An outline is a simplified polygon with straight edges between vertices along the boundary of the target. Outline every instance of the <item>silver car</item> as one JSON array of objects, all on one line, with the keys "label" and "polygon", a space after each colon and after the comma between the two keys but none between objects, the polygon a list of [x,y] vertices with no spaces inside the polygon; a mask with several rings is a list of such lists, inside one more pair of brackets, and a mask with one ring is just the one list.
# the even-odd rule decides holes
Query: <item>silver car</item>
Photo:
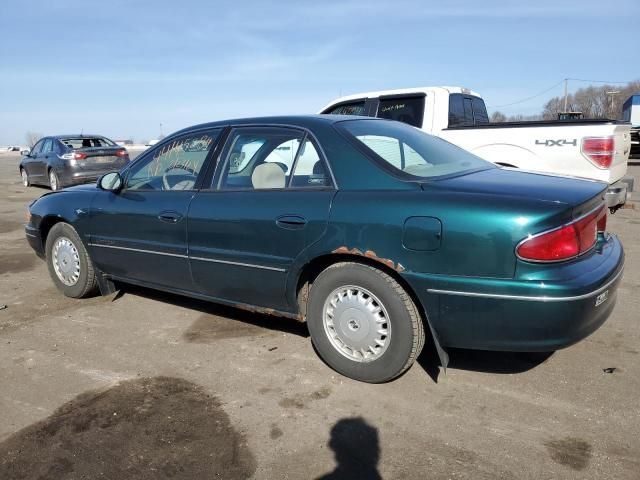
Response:
[{"label": "silver car", "polygon": [[120,169],[130,161],[127,150],[106,137],[95,135],[84,135],[64,135],[50,136],[40,139],[29,153],[22,158],[19,168],[24,186],[36,184],[48,186],[54,191],[71,185],[94,182],[104,173]]}]

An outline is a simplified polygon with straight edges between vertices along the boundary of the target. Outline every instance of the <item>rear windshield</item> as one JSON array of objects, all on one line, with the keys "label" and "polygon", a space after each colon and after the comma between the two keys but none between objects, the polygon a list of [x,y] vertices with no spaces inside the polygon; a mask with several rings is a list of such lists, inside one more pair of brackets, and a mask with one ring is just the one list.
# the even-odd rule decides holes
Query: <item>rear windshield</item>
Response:
[{"label": "rear windshield", "polygon": [[492,164],[454,145],[439,138],[425,133],[418,129],[399,122],[372,120],[339,121],[338,126],[364,145],[374,158],[383,161],[395,170],[411,176],[427,178],[461,173],[473,170],[495,168]]},{"label": "rear windshield", "polygon": [[65,145],[71,148],[76,149],[82,148],[101,147],[109,147],[117,145],[110,140],[106,138],[102,137],[70,137],[68,138],[61,138],[60,141]]}]

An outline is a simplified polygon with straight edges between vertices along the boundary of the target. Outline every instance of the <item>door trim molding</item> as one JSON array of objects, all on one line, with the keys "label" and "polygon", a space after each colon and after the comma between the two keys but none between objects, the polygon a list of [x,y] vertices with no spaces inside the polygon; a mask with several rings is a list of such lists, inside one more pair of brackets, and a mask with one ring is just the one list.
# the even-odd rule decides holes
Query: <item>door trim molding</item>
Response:
[{"label": "door trim molding", "polygon": [[101,244],[93,243],[89,243],[88,246],[94,247],[105,248],[151,254],[182,258],[193,260],[224,264],[253,268],[282,272],[287,272],[284,268],[238,262],[209,258],[188,256],[188,255],[163,252],[152,250]]}]

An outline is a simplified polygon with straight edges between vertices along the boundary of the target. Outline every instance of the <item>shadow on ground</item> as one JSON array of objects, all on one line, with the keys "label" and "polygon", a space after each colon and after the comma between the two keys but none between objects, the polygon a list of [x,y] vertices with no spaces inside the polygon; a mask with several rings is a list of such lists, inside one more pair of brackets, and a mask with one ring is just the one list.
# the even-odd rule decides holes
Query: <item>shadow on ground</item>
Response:
[{"label": "shadow on ground", "polygon": [[[523,373],[537,367],[552,356],[554,352],[504,352],[447,348],[449,359],[448,369],[455,369],[486,373],[507,374]],[[419,364],[436,384],[441,369],[439,359],[432,341],[428,340],[422,353],[418,359]]]},{"label": "shadow on ground", "polygon": [[340,419],[331,430],[328,445],[334,452],[336,466],[334,470],[318,478],[317,480],[351,480],[355,479],[370,480],[382,479],[377,467],[380,457],[380,450],[378,430],[359,417]]},{"label": "shadow on ground", "polygon": [[116,299],[123,295],[131,294],[202,312],[204,314],[185,332],[184,336],[187,341],[195,343],[207,343],[212,339],[256,335],[270,331],[284,332],[304,337],[309,336],[306,324],[292,319],[276,315],[269,315],[245,310],[183,296],[131,285],[117,285],[121,292],[114,298]]},{"label": "shadow on ground", "polygon": [[254,458],[243,437],[233,427],[217,399],[206,394],[201,387],[179,378],[157,377],[126,381],[106,390],[93,391],[82,394],[58,409],[51,416],[16,433],[0,444],[0,476],[3,480],[24,479],[73,479],[80,478],[143,479],[178,479],[211,478],[242,479],[250,477],[256,469]]}]

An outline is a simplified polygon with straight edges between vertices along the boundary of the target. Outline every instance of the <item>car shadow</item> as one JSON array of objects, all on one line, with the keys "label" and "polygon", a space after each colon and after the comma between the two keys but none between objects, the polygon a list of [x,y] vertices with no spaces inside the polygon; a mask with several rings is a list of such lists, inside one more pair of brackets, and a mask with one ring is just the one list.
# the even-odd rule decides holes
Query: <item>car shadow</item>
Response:
[{"label": "car shadow", "polygon": [[115,301],[125,295],[130,294],[189,309],[198,311],[205,314],[242,323],[247,325],[264,329],[297,335],[305,338],[309,336],[306,324],[297,320],[277,315],[269,315],[206,301],[153,289],[127,284],[118,284],[119,291],[113,299]]},{"label": "car shadow", "polygon": [[[540,365],[550,358],[556,352],[505,352],[476,350],[453,348],[446,348],[449,358],[447,369],[465,370],[484,373],[503,374],[514,374],[526,372]],[[440,360],[434,347],[429,349],[430,344],[427,342],[423,351],[418,359],[418,363],[435,383],[437,383],[439,374],[442,369]]]}]

